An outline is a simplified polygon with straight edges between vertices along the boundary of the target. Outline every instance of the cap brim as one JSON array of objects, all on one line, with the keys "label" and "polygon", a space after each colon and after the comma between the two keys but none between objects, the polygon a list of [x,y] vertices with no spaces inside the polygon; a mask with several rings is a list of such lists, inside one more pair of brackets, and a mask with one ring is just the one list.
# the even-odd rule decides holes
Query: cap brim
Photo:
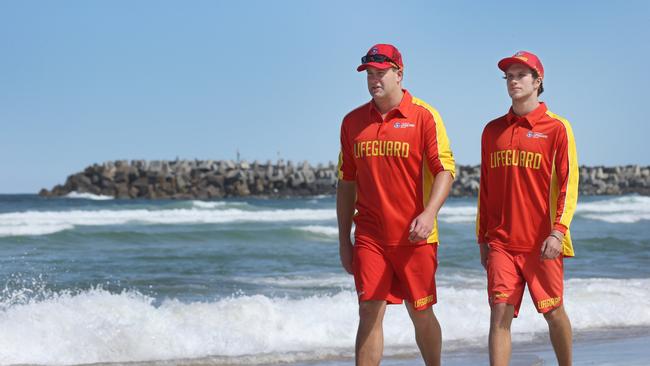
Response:
[{"label": "cap brim", "polygon": [[502,59],[498,63],[498,68],[505,72],[506,72],[508,68],[514,64],[520,64],[532,69],[533,69],[533,67],[523,60],[520,59],[516,57],[510,57]]},{"label": "cap brim", "polygon": [[373,67],[379,69],[386,69],[390,68],[395,67],[393,64],[389,63],[383,63],[369,62],[371,63],[367,63],[360,65],[357,69],[357,71],[360,72],[365,70],[369,67]]}]

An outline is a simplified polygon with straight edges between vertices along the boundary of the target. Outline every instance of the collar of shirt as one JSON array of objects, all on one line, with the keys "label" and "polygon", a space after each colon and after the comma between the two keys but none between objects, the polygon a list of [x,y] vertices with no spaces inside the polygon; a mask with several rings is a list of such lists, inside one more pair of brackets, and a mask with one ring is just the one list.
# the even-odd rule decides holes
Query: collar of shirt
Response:
[{"label": "collar of shirt", "polygon": [[523,116],[519,116],[514,113],[512,107],[511,107],[506,116],[506,119],[509,124],[515,123],[520,125],[523,124],[528,124],[532,128],[534,128],[536,123],[546,114],[547,108],[544,102],[540,102],[539,106],[534,110]]},{"label": "collar of shirt", "polygon": [[[412,96],[406,89],[402,89],[404,94],[400,103],[397,107],[389,111],[387,115],[386,121],[388,121],[392,118],[397,117],[408,118],[408,113],[409,107],[412,102]],[[383,121],[381,117],[381,113],[376,109],[374,101],[371,100],[369,104],[369,112],[371,121]]]}]

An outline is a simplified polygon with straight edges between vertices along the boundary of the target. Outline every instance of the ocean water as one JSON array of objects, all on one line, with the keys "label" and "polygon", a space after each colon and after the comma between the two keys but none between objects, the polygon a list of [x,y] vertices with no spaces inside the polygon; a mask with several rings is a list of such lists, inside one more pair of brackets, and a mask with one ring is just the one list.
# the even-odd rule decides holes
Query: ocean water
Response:
[{"label": "ocean water", "polygon": [[[0,364],[80,364],[114,362],[163,363],[167,360],[183,360],[187,364],[231,364],[296,363],[342,359],[352,356],[358,315],[352,277],[345,274],[339,264],[334,196],[299,199],[245,199],[214,201],[157,201],[117,200],[77,193],[66,198],[46,199],[33,195],[0,195]],[[571,228],[577,257],[566,260],[566,306],[577,334],[650,327],[650,197],[625,196],[621,197],[581,197]],[[441,241],[437,279],[439,302],[434,308],[443,328],[445,351],[486,346],[489,314],[483,273],[474,236],[475,199],[450,198],[440,213]],[[417,353],[411,323],[403,306],[390,306],[385,319],[386,356],[406,357]],[[546,323],[535,312],[526,294],[520,317],[513,324],[513,339],[533,342],[547,333]]]}]

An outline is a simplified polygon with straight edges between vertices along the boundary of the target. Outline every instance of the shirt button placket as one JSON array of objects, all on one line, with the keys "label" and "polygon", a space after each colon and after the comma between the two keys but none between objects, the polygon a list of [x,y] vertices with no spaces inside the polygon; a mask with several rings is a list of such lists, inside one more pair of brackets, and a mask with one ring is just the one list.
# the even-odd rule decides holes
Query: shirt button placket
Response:
[{"label": "shirt button placket", "polygon": [[386,120],[382,119],[379,121],[377,131],[377,139],[380,139],[381,136],[387,122],[386,122],[388,119],[388,114],[386,117]]},{"label": "shirt button placket", "polygon": [[517,149],[519,144],[519,130],[520,128],[518,123],[517,122],[514,126],[513,131],[511,138],[510,146],[514,149]]}]

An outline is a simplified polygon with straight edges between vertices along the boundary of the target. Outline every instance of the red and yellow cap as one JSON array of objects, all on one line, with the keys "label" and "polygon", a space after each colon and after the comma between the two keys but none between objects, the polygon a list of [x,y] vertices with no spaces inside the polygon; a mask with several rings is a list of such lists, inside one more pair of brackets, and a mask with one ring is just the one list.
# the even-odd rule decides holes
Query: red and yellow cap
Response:
[{"label": "red and yellow cap", "polygon": [[370,48],[366,55],[362,57],[362,64],[357,69],[358,72],[365,70],[369,67],[374,67],[380,69],[385,69],[393,67],[397,67],[400,70],[404,68],[401,54],[395,46],[388,44],[376,44]]},{"label": "red and yellow cap", "polygon": [[544,69],[541,62],[538,57],[534,54],[526,51],[519,51],[512,56],[503,59],[498,62],[498,68],[505,72],[512,64],[517,63],[522,64],[534,70],[538,73],[540,77],[544,78]]}]

